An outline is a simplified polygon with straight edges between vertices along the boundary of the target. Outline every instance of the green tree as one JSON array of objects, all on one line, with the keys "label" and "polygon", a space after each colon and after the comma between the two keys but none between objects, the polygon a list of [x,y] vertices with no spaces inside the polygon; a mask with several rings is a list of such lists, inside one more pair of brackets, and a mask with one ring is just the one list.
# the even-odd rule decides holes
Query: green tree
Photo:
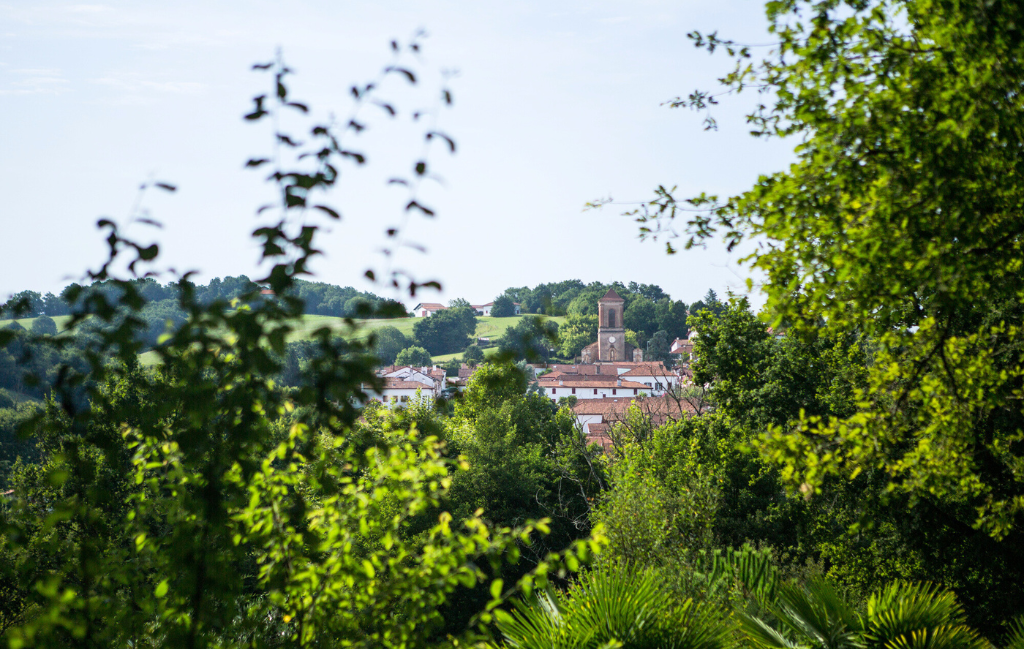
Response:
[{"label": "green tree", "polygon": [[657,330],[657,310],[655,304],[646,297],[640,296],[633,300],[631,304],[624,310],[623,320],[626,328],[631,329],[648,337]]},{"label": "green tree", "polygon": [[472,341],[472,336],[475,332],[477,323],[476,317],[472,309],[465,307],[458,307],[439,311],[426,318],[419,319],[413,326],[413,330],[416,341],[434,355],[441,355],[459,352],[465,349]]},{"label": "green tree", "polygon": [[395,363],[397,357],[401,351],[411,346],[411,343],[405,335],[395,327],[388,325],[389,326],[380,327],[373,330],[371,345],[383,365],[390,365]]},{"label": "green tree", "polygon": [[[1019,3],[964,3],[909,0],[899,3],[807,1],[767,3],[768,26],[778,41],[763,61],[751,63],[748,47],[695,33],[698,45],[725,49],[740,57],[736,70],[722,80],[731,90],[758,84],[774,98],[749,115],[756,135],[799,139],[794,165],[763,178],[743,194],[723,199],[701,194],[686,205],[706,212],[687,213],[686,247],[720,234],[731,246],[754,239],[759,243],[746,262],[766,278],[767,307],[775,325],[786,325],[787,336],[801,336],[825,323],[837,332],[867,336],[877,348],[865,387],[855,394],[856,412],[828,419],[808,414],[764,435],[762,450],[782,467],[790,485],[812,496],[832,480],[849,480],[877,467],[890,501],[932,508],[932,519],[960,529],[962,539],[982,528],[1015,572],[1021,563],[999,547],[1020,547],[1024,509],[1024,483],[1015,477],[1024,454],[1018,440],[1024,419],[1015,397],[1024,387],[1023,283],[1018,252],[1024,240],[1022,215],[1024,152],[1018,145],[1024,126],[1024,97],[1017,91],[1024,79],[1024,10]],[[662,188],[654,206],[639,214],[648,233],[668,234],[680,203]],[[706,109],[710,96],[699,91],[680,103]]]},{"label": "green tree", "polygon": [[654,333],[648,342],[645,352],[644,359],[648,361],[655,361],[663,363],[670,366],[672,359],[670,355],[670,341],[668,335],[665,331],[661,330]]},{"label": "green tree", "polygon": [[515,306],[511,297],[503,294],[497,297],[492,304],[491,313],[491,317],[510,317],[515,315]]},{"label": "green tree", "polygon": [[[224,300],[201,302],[194,285],[183,278],[177,285],[179,303],[187,318],[154,352],[159,362],[154,370],[143,370],[136,359],[147,344],[146,302],[135,279],[152,271],[159,247],[125,238],[115,222],[102,221],[111,256],[91,275],[106,288],[69,291],[69,303],[83,306],[68,322],[69,338],[88,328],[84,370],[66,364],[57,375],[46,412],[30,421],[46,457],[15,474],[13,498],[4,501],[0,558],[0,614],[10,646],[57,647],[429,646],[445,622],[441,609],[455,590],[489,583],[485,604],[493,608],[518,588],[492,579],[506,562],[515,562],[543,522],[510,528],[490,527],[476,515],[458,521],[439,507],[461,466],[445,457],[440,439],[418,433],[412,420],[402,420],[374,440],[360,434],[358,404],[368,401],[367,386],[379,385],[372,349],[356,335],[340,337],[328,326],[314,332],[301,388],[282,390],[274,378],[283,370],[287,335],[301,325],[304,303],[293,289],[317,251],[315,220],[338,218],[325,199],[346,162],[359,164],[363,157],[341,147],[342,133],[332,124],[312,124],[309,144],[297,145],[298,136],[280,133],[276,141],[283,146],[270,175],[280,196],[274,224],[254,231],[268,274],[259,280],[278,296],[267,301],[256,284],[232,306]],[[288,110],[305,115],[309,109],[288,95],[287,68],[280,59],[255,67],[272,75],[271,94],[257,96],[247,120],[258,121]],[[523,570],[530,584],[547,585],[546,575],[578,564],[575,555]],[[448,629],[453,637],[472,642],[472,629],[464,625]],[[36,343],[58,349],[66,342],[63,335]],[[12,342],[20,334],[0,329],[0,346]],[[80,405],[73,397],[86,386],[89,402]],[[394,44],[397,56],[420,50]],[[355,88],[364,100],[374,84]],[[403,68],[398,74],[411,82],[417,76]],[[256,157],[247,166],[258,167],[270,161]],[[127,268],[127,280],[109,273]],[[410,294],[422,285],[405,284]]]},{"label": "green tree", "polygon": [[38,335],[56,335],[58,332],[57,326],[54,320],[48,316],[42,315],[33,320],[31,327],[31,333]]},{"label": "green tree", "polygon": [[597,341],[597,334],[598,324],[596,315],[582,315],[575,313],[570,313],[564,322],[560,325],[558,330],[561,356],[567,358],[574,358],[580,354],[583,348]]},{"label": "green tree", "polygon": [[475,366],[483,361],[485,357],[484,351],[475,343],[468,346],[463,353],[462,360],[471,366]]},{"label": "green tree", "polygon": [[670,341],[680,338],[688,338],[688,329],[686,325],[688,313],[686,304],[681,301],[673,301],[669,298],[661,299],[657,304],[657,329],[666,331]]},{"label": "green tree", "polygon": [[396,365],[407,365],[417,367],[431,366],[432,360],[430,353],[424,348],[416,346],[411,346],[400,351],[397,355],[395,361]]},{"label": "green tree", "polygon": [[557,343],[558,326],[556,322],[533,317],[520,319],[513,327],[507,328],[498,341],[499,353],[507,358],[532,362],[546,360]]}]

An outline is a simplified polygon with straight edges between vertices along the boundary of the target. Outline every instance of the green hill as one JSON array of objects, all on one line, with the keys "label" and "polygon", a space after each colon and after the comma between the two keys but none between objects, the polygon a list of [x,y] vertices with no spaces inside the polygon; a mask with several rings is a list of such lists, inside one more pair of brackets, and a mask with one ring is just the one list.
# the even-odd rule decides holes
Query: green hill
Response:
[{"label": "green hill", "polygon": [[[365,339],[375,329],[386,326],[394,326],[407,337],[413,338],[413,327],[419,318],[409,318],[361,320],[355,320],[359,328],[354,334],[349,334],[344,318],[331,316],[313,315],[305,315],[300,323],[288,338],[289,343],[312,339],[314,331],[327,326],[339,335],[350,335],[354,339]],[[500,318],[490,317],[478,317],[478,324],[474,335],[478,338],[488,338],[494,343],[510,327],[515,325],[524,315]],[[156,364],[158,356],[152,352],[146,352],[139,357],[144,365]],[[433,357],[434,362],[442,362],[461,356],[461,353]],[[497,352],[496,347],[485,349],[485,355],[490,356]],[[561,324],[565,317],[551,317],[549,319]],[[23,326],[29,327],[31,320],[21,320]],[[63,324],[58,320],[58,327]]]}]

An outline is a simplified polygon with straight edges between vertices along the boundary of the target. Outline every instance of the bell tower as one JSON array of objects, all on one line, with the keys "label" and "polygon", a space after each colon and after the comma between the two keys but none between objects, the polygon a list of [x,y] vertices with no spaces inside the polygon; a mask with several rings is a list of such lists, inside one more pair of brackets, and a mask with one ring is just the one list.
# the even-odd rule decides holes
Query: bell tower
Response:
[{"label": "bell tower", "polygon": [[624,301],[612,288],[598,302],[598,361],[617,362],[627,361],[626,352],[625,329],[623,321]]}]

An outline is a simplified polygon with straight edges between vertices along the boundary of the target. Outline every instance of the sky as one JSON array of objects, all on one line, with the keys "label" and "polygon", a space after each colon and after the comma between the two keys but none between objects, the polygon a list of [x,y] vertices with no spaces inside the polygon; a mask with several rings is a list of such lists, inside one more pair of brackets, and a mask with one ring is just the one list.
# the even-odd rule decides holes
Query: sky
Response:
[{"label": "sky", "polygon": [[[676,186],[681,195],[736,193],[793,161],[792,143],[754,139],[748,135],[743,113],[762,98],[749,93],[725,99],[714,111],[720,129],[705,132],[700,113],[664,106],[667,99],[708,88],[732,66],[727,57],[696,50],[685,34],[695,29],[754,44],[768,43],[762,4],[747,0],[639,0],[475,2],[335,1],[70,2],[0,0],[0,187],[3,233],[0,243],[0,298],[23,289],[55,292],[105,260],[105,244],[95,222],[104,216],[126,224],[143,182],[159,179],[179,187],[173,194],[147,190],[140,205],[165,228],[127,225],[127,234],[161,243],[160,268],[198,272],[197,282],[239,273],[258,278],[258,249],[250,236],[258,206],[274,195],[259,172],[243,169],[246,159],[273,151],[270,125],[245,122],[252,96],[268,91],[268,77],[251,71],[251,64],[272,59],[277,48],[295,73],[289,80],[292,97],[311,105],[311,120],[347,119],[354,107],[349,88],[372,78],[391,61],[390,40],[406,43],[420,28],[426,32],[419,58],[403,60],[419,74],[415,88],[391,74],[379,91],[399,112],[393,120],[380,110],[363,112],[368,128],[350,145],[368,156],[364,168],[347,168],[331,199],[344,216],[323,231],[313,279],[396,297],[388,288],[362,279],[363,270],[387,266],[379,252],[387,229],[403,222],[407,193],[385,181],[408,173],[423,151],[423,120],[414,123],[411,113],[422,108],[458,145],[453,156],[435,139],[427,158],[435,179],[424,182],[417,197],[437,213],[433,219],[414,214],[406,224],[408,239],[425,250],[400,249],[392,263],[422,281],[439,280],[444,289],[404,301],[491,300],[506,288],[571,279],[653,283],[689,303],[708,291],[744,293],[747,272],[720,244],[667,256],[662,243],[639,242],[637,223],[621,213],[652,197],[657,185]],[[450,109],[437,108],[436,96],[445,82],[455,98]],[[311,124],[296,117],[283,120],[284,130],[300,134]],[[609,197],[617,203],[596,211],[583,210],[586,202]]]}]

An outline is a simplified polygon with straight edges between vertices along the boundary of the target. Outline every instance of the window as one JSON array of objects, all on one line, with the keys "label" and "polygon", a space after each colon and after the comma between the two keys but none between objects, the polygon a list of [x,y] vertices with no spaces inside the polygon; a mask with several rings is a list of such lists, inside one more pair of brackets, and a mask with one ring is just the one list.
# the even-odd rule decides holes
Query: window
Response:
[{"label": "window", "polygon": [[612,395],[616,395],[617,393],[617,391],[614,387],[612,390]]},{"label": "window", "polygon": [[409,396],[407,395],[403,395],[400,399],[401,402],[406,402],[409,400]]},{"label": "window", "polygon": [[576,388],[572,388],[571,391],[572,394],[576,394]]},{"label": "window", "polygon": [[613,328],[616,326],[615,321],[616,320],[615,315],[615,309],[610,309],[608,313],[608,326]]},{"label": "window", "polygon": [[593,392],[595,395],[598,394],[598,390],[595,388],[593,391]]},{"label": "window", "polygon": [[556,394],[556,388],[551,388],[551,394]]},{"label": "window", "polygon": [[635,387],[634,389],[634,395],[637,395],[638,393],[637,389]]}]

